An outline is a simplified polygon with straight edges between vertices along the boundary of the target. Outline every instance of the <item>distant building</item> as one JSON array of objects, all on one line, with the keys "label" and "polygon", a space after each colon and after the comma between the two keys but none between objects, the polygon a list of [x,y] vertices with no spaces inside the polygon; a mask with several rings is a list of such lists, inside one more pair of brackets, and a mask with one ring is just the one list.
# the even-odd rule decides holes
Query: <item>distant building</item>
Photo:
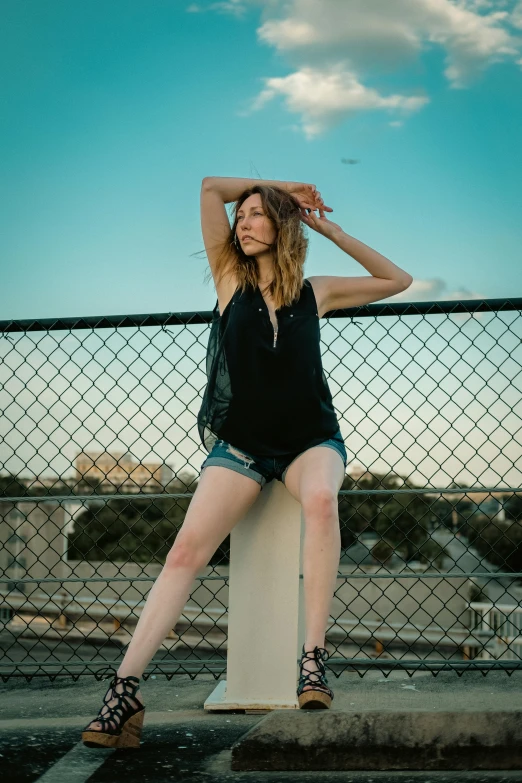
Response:
[{"label": "distant building", "polygon": [[172,469],[162,462],[141,462],[137,460],[128,452],[96,452],[86,451],[78,454],[75,463],[76,476],[74,481],[78,482],[83,479],[97,479],[106,487],[112,487],[138,492],[141,488],[158,489],[165,487],[172,478]]},{"label": "distant building", "polygon": [[0,571],[13,582],[0,586],[0,595],[16,587],[20,592],[48,590],[52,593],[57,589],[54,583],[31,585],[24,585],[22,579],[29,578],[60,577],[65,573],[65,555],[67,542],[63,534],[64,528],[65,509],[70,501],[63,501],[59,504],[53,501],[43,500],[26,500],[13,503],[6,501],[0,501]]}]

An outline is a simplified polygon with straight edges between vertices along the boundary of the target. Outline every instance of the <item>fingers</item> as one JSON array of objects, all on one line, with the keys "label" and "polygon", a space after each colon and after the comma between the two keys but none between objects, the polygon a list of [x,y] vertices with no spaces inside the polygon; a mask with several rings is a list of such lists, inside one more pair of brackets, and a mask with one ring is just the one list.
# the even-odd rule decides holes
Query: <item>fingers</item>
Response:
[{"label": "fingers", "polygon": [[315,196],[315,201],[316,205],[315,209],[322,209],[326,211],[332,212],[334,210],[330,207],[326,206],[322,197],[320,191],[316,191]]},{"label": "fingers", "polygon": [[325,204],[320,191],[318,191],[316,185],[312,184],[304,185],[305,191],[308,191],[307,195],[304,200],[303,207],[309,209],[314,210],[322,209],[326,212],[333,212],[333,209]]}]

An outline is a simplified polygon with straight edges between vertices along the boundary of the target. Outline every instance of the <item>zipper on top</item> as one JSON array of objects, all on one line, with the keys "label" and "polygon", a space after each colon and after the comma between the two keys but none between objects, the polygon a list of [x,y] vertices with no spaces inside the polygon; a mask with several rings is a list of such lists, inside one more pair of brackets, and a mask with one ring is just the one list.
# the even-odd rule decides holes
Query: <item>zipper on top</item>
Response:
[{"label": "zipper on top", "polygon": [[[277,316],[275,316],[276,326],[274,326],[270,317],[270,314],[268,306],[265,300],[260,291],[259,287],[258,285],[257,290],[259,294],[263,300],[265,310],[271,324],[273,328],[274,336],[273,344],[273,348],[276,348],[279,326]],[[259,308],[260,311],[263,308]]]}]

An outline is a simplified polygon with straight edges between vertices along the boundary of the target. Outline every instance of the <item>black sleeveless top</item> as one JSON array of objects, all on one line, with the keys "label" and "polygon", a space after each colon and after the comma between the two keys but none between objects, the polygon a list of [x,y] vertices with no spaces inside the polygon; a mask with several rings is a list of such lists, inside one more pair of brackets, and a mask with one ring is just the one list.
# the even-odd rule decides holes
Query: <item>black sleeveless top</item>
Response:
[{"label": "black sleeveless top", "polygon": [[242,293],[238,287],[221,316],[217,301],[214,309],[206,357],[207,383],[197,421],[200,438],[208,453],[218,437],[253,455],[278,457],[301,451],[333,436],[340,429],[321,359],[319,315],[312,284],[305,278],[298,302],[275,311],[278,324],[277,336],[271,321],[268,308],[259,288],[250,286]]}]

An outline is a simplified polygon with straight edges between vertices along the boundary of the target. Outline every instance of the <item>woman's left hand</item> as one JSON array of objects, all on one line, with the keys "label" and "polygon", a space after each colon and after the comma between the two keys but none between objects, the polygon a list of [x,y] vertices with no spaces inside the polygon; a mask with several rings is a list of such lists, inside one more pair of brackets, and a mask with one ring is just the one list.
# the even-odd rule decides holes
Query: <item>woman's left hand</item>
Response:
[{"label": "woman's left hand", "polygon": [[301,211],[301,218],[304,223],[319,233],[328,238],[332,238],[335,233],[341,231],[342,233],[342,228],[337,224],[327,218],[326,217],[323,209],[319,208],[319,217],[316,216],[313,210],[308,211],[302,208]]}]

